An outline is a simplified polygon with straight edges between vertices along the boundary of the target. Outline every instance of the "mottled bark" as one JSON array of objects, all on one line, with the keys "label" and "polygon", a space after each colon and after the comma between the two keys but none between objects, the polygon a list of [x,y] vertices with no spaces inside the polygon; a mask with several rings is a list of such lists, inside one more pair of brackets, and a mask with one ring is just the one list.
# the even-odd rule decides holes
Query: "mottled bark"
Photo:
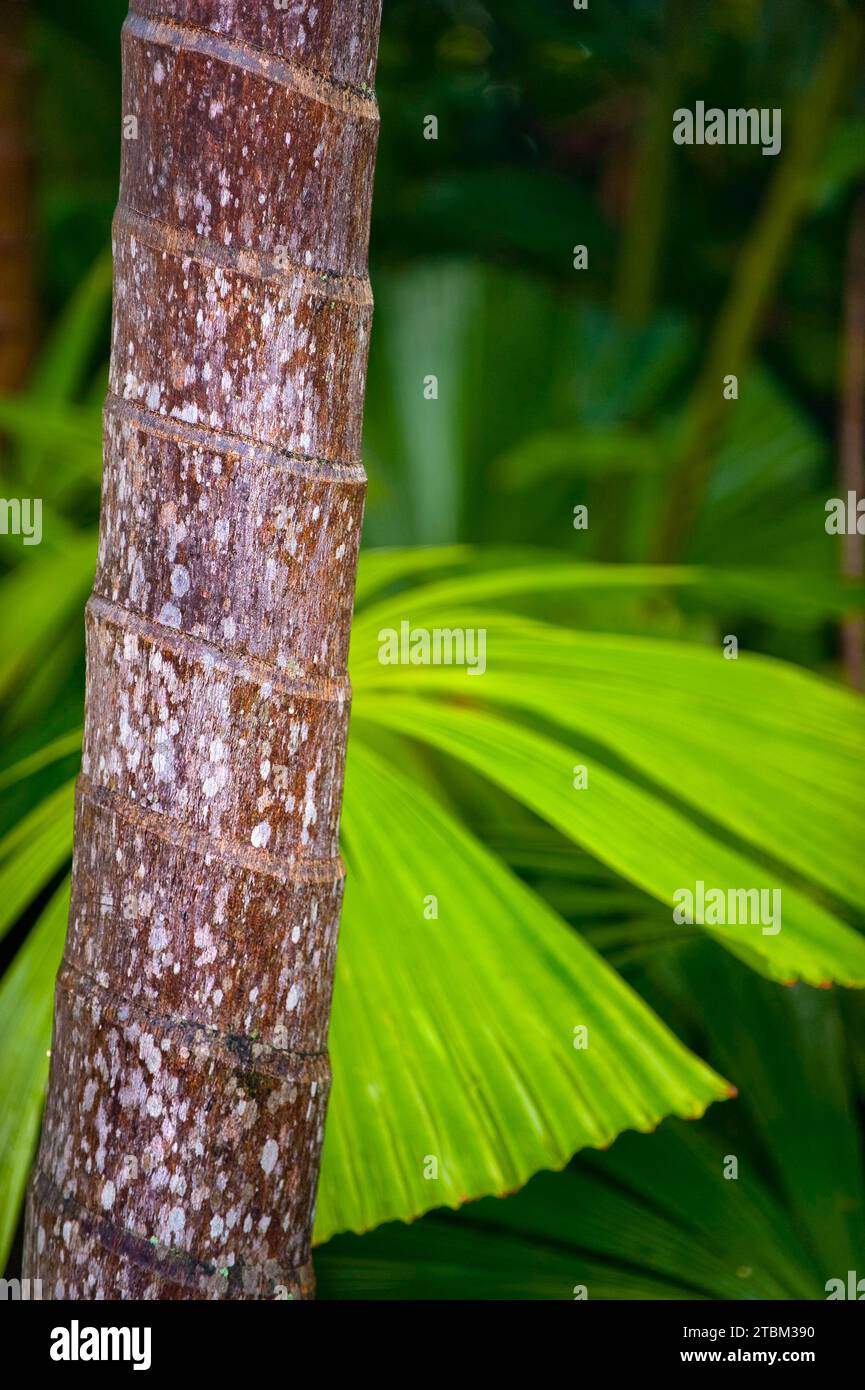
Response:
[{"label": "mottled bark", "polygon": [[87,612],[88,686],[84,756],[77,800],[72,906],[64,961],[58,981],[50,1084],[38,1161],[30,1192],[24,1262],[50,1296],[164,1298],[305,1296],[311,1293],[310,1236],[329,1081],[326,1038],[342,883],[338,829],[349,696],[346,662],[365,481],[358,455],[371,304],[365,265],[378,113],[371,93],[381,0],[152,0],[133,0],[123,34],[124,114],[137,117],[138,137],[123,141],[120,200],[114,224],[115,285],[110,390],[105,412],[103,501],[97,577]]},{"label": "mottled bark", "polygon": [[25,0],[0,0],[0,393],[15,392],[25,381],[35,348],[37,322],[33,218],[33,159],[30,112],[33,78],[24,50]]}]

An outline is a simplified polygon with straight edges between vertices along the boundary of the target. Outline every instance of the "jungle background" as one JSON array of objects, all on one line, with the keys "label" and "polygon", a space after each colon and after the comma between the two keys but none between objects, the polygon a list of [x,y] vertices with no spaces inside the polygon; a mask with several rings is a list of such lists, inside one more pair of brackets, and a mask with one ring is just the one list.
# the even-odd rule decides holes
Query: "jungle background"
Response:
[{"label": "jungle background", "polygon": [[[371,246],[375,311],[364,454],[370,482],[352,656],[355,708],[343,824],[349,877],[331,1032],[334,1078],[317,1224],[319,1297],[565,1298],[811,1298],[865,1263],[862,826],[861,591],[857,545],[825,533],[825,503],[857,482],[858,355],[865,295],[865,73],[859,8],[810,0],[611,0],[577,12],[567,0],[385,0],[377,89],[382,119]],[[33,252],[7,242],[4,295],[16,298],[21,326],[0,401],[3,495],[43,498],[42,544],[0,536],[0,929],[0,1257],[17,1270],[22,1194],[36,1142],[50,1036],[51,990],[63,941],[83,698],[83,609],[94,565],[110,305],[110,223],[118,189],[120,0],[81,5],[42,0],[27,13],[22,67],[5,47],[4,191]],[[784,884],[785,924],[777,938],[673,925],[671,893],[699,877],[719,885]],[[379,666],[377,631],[403,621],[488,627],[487,675]],[[782,108],[783,148],[674,146],[671,111],[700,99],[709,105]],[[739,375],[738,400],[722,397],[725,374]],[[589,766],[588,788],[572,787],[574,765]],[[738,638],[739,661],[723,658],[726,635]],[[588,507],[588,529],[574,529],[574,506]],[[574,246],[587,246],[588,268],[574,269]]]}]

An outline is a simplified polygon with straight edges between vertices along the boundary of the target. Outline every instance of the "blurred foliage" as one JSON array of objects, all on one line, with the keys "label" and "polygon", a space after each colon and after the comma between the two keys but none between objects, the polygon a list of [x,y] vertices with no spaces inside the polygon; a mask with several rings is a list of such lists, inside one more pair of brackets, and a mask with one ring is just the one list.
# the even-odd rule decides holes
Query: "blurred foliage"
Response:
[{"label": "blurred foliage", "polygon": [[[839,688],[838,621],[862,608],[861,590],[841,581],[839,541],[824,532],[824,501],[835,493],[845,253],[853,200],[865,181],[860,7],[795,0],[620,0],[576,13],[566,0],[385,0],[378,86],[383,121],[370,254],[377,309],[370,364],[365,452],[370,488],[352,660],[356,699],[344,820],[349,877],[332,1033],[335,1078],[319,1207],[318,1238],[484,1197],[460,1209],[329,1241],[316,1257],[322,1297],[569,1297],[583,1283],[592,1297],[821,1298],[825,1282],[865,1260],[862,1122],[865,1074],[861,995],[811,987],[865,984],[861,863],[855,853],[865,752],[861,700]],[[119,125],[118,35],[126,0],[79,7],[43,0],[32,20],[43,345],[25,392],[0,400],[5,491],[44,497],[44,541],[37,551],[0,536],[4,644],[0,657],[0,921],[7,972],[0,988],[0,1238],[9,1246],[38,1126],[53,977],[62,941],[83,683],[81,611],[93,572],[110,289],[109,226],[116,195]],[[762,882],[784,882],[785,926],[776,939],[672,926],[673,884]],[[376,634],[404,619],[488,627],[490,660],[483,682],[450,670],[380,667]],[[781,106],[785,144],[775,160],[750,147],[674,147],[669,113],[698,99],[722,106]],[[692,520],[658,549],[695,459],[701,480]],[[419,906],[432,881],[453,886],[440,922],[424,922]],[[596,1052],[574,1053],[569,1030],[591,1015]],[[590,764],[591,801],[570,789],[570,769]],[[739,401],[723,402],[714,376],[739,372]],[[444,1154],[439,1181],[423,1180],[423,1155]],[[724,634],[738,635],[740,662],[721,659]],[[574,505],[589,507],[589,530],[573,529]],[[739,1181],[722,1180],[726,1156],[739,1157]],[[438,116],[439,140],[423,140],[425,115]],[[428,372],[440,379],[436,403],[421,392]],[[574,245],[589,247],[588,269],[573,269]],[[382,902],[381,864],[398,858]]]}]

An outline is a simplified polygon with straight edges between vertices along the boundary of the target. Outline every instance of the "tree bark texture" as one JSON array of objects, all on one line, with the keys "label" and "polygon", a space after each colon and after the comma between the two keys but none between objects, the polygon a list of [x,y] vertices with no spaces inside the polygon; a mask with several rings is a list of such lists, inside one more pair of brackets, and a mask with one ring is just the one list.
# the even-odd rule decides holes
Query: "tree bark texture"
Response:
[{"label": "tree bark texture", "polygon": [[133,0],[123,33],[124,115],[137,118],[137,137],[123,140],[120,199],[114,223],[114,312],[98,569],[87,611],[88,681],[85,744],[77,797],[72,902],[66,950],[57,985],[50,1083],[25,1236],[25,1268],[51,1298],[252,1298],[312,1295],[310,1239],[330,1073],[326,1042],[343,875],[338,830],[350,695],[346,667],[365,483],[359,444],[372,301],[365,266],[378,118],[372,90],[381,0]]}]

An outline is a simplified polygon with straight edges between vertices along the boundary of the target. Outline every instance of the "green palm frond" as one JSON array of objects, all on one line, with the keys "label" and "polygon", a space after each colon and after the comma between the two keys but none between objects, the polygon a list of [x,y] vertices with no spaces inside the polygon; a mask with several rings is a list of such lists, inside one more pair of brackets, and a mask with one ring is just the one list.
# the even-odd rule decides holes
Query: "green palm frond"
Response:
[{"label": "green palm frond", "polygon": [[[512,567],[501,560],[469,578],[446,575],[464,551],[371,554],[363,564],[352,662],[356,701],[343,820],[349,874],[332,1027],[334,1082],[320,1192],[317,1239],[520,1187],[539,1168],[560,1168],[580,1149],[606,1146],[625,1129],[651,1130],[667,1115],[697,1116],[728,1084],[679,1041],[595,951],[478,839],[415,746],[460,762],[557,829],[617,881],[666,910],[672,935],[673,892],[699,878],[722,889],[783,883],[783,926],[776,936],[747,924],[705,929],[718,942],[773,980],[865,982],[865,939],[845,917],[856,904],[863,872],[852,854],[865,748],[858,700],[801,671],[744,653],[735,664],[700,645],[566,630],[502,611],[495,603],[527,591],[569,590],[599,582],[650,591],[671,581],[666,570],[620,575],[551,562]],[[63,783],[0,842],[0,877],[9,925],[44,891],[69,858],[72,784]],[[426,625],[487,627],[487,670],[475,680],[457,667],[383,666],[378,659],[378,632],[406,616]],[[48,1037],[22,1022],[5,1058],[25,1056],[32,1071]],[[28,952],[39,950],[41,923],[22,946],[14,966],[29,980]],[[571,773],[578,762],[589,766],[588,787],[575,791]],[[36,1130],[32,1115],[21,1118],[17,1147]],[[631,946],[641,907],[618,935]],[[587,898],[582,921],[590,937],[596,910]],[[573,1046],[579,1027],[587,1028],[588,1047]],[[56,951],[63,924],[55,912]]]}]

